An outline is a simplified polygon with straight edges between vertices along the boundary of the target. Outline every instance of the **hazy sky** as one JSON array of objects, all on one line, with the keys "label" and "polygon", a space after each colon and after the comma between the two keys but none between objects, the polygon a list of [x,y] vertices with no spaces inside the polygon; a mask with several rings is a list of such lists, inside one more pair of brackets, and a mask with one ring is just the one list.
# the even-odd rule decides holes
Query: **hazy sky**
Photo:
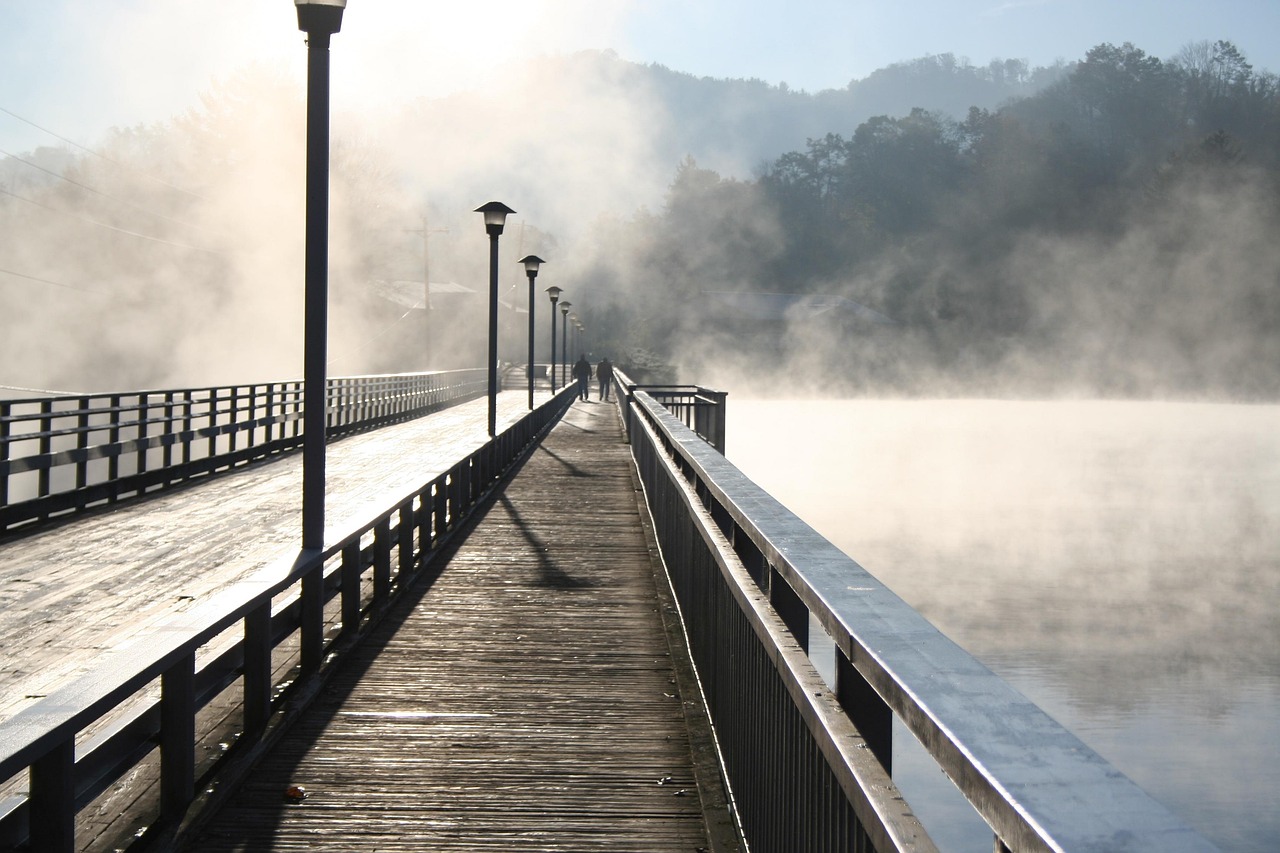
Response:
[{"label": "hazy sky", "polygon": [[[512,58],[612,47],[624,58],[706,76],[759,78],[811,91],[842,86],[892,62],[948,51],[982,65],[993,58],[1023,58],[1035,65],[1079,58],[1096,43],[1129,41],[1164,59],[1192,40],[1232,39],[1259,69],[1280,70],[1280,0],[916,0],[546,0],[489,0],[483,3],[416,0],[350,0],[342,33],[336,37],[333,69],[335,109],[399,101],[409,93],[440,94],[480,84]],[[91,146],[106,128],[164,119],[187,108],[211,81],[255,60],[301,72],[306,55],[290,0],[0,0],[0,108]],[[0,111],[0,150],[14,152],[57,142]]]}]

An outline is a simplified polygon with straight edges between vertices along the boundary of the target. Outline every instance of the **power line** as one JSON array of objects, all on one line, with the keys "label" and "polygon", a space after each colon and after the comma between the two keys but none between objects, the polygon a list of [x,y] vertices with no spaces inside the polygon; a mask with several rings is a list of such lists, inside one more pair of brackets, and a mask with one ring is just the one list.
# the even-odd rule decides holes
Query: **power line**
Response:
[{"label": "power line", "polygon": [[193,192],[169,183],[148,173],[138,170],[99,152],[81,145],[1,106],[0,111],[41,131],[63,142],[88,153],[125,170],[146,178],[173,190],[203,201],[207,200]]},{"label": "power line", "polygon": [[[67,289],[90,294],[101,295],[96,291],[63,283],[6,269],[0,268],[0,272],[17,277],[47,284]],[[30,389],[16,389],[19,390],[32,390]]]},{"label": "power line", "polygon": [[105,192],[38,165],[0,148],[0,154],[84,190],[135,208],[149,215],[189,229],[198,230],[197,226],[174,219],[163,214],[157,213],[129,200]]},{"label": "power line", "polygon": [[115,226],[75,213],[57,208],[45,203],[21,196],[0,186],[0,194],[4,194],[37,207],[110,230],[149,241],[214,255],[222,255],[226,253],[197,246],[172,241],[144,234]]}]

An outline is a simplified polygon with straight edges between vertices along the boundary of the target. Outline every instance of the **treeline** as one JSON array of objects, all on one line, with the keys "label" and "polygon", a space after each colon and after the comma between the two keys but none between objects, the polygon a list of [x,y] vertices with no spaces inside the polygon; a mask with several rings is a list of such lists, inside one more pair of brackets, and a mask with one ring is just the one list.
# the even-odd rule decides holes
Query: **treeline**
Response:
[{"label": "treeline", "polygon": [[[608,332],[620,345],[655,349],[676,363],[701,369],[728,356],[755,375],[817,373],[852,390],[1140,394],[1274,396],[1280,392],[1280,126],[1280,78],[1254,69],[1231,43],[1189,45],[1165,62],[1130,44],[1097,46],[1054,84],[997,109],[972,109],[962,121],[922,109],[868,119],[849,136],[830,133],[762,167],[754,181],[726,180],[688,160],[680,167],[660,213],[643,213],[604,236],[630,255],[620,266],[593,271],[620,307],[624,292],[638,295],[637,318]],[[874,308],[896,321],[891,329],[828,328],[820,322],[729,329],[698,311],[699,292],[726,291],[836,294]],[[690,351],[690,339],[710,345]]]}]

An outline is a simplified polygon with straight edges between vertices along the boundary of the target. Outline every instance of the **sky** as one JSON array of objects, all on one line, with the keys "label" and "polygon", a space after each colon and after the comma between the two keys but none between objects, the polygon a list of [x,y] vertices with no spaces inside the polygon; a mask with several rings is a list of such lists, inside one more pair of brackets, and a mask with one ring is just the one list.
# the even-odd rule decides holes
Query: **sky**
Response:
[{"label": "sky", "polygon": [[[1038,66],[1081,58],[1092,45],[1130,41],[1149,53],[1166,59],[1193,40],[1232,40],[1259,69],[1280,70],[1280,0],[932,0],[490,0],[484,3],[454,0],[351,0],[332,49],[334,111],[389,105],[416,95],[436,96],[481,87],[522,58],[610,48],[629,61],[660,64],[699,76],[757,78],[809,91],[842,87],[890,63],[949,52],[981,65],[993,59],[1019,58]],[[163,121],[198,104],[198,94],[251,62],[277,66],[302,76],[306,49],[289,0],[0,0],[0,151],[15,153],[62,142],[44,130],[91,147],[109,128]]]}]

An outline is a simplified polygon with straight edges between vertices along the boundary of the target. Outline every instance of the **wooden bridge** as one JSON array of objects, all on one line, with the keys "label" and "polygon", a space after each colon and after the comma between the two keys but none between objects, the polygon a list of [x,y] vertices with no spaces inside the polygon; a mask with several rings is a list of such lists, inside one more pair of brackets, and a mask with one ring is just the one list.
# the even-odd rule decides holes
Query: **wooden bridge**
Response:
[{"label": "wooden bridge", "polygon": [[[615,405],[542,390],[531,413],[522,394],[499,394],[499,436],[489,441],[472,377],[374,382],[377,392],[350,385],[344,403],[331,391],[330,431],[350,434],[329,446],[328,527],[323,551],[297,551],[297,399],[280,389],[42,403],[33,411],[5,403],[3,471],[13,529],[0,544],[0,592],[6,612],[0,657],[0,850],[578,850],[929,851],[936,848],[892,783],[890,740],[896,715],[989,822],[998,850],[1211,851],[1209,845],[739,473],[723,458],[724,398],[700,388],[636,386],[620,374]],[[834,684],[826,684],[808,657],[811,631],[825,631],[835,646]],[[104,478],[90,464],[133,457]]]}]

